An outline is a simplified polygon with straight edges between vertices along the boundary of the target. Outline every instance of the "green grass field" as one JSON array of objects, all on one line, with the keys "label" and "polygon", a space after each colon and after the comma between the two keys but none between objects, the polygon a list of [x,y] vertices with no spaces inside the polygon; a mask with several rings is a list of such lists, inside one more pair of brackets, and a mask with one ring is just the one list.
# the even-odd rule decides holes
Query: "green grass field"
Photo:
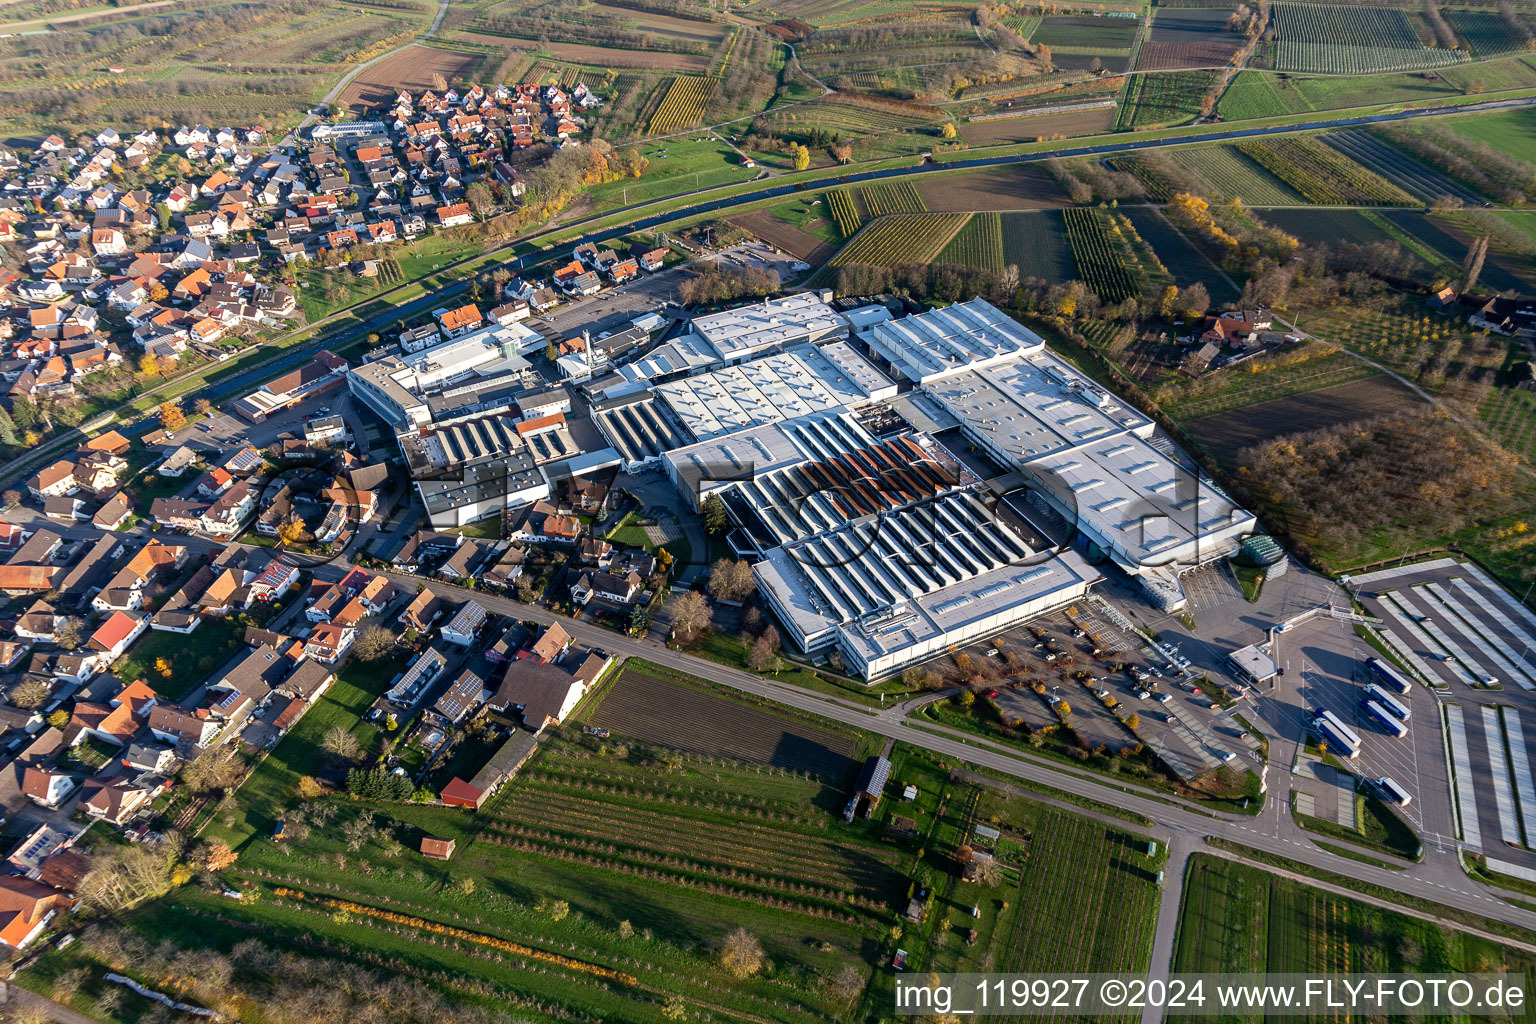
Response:
[{"label": "green grass field", "polygon": [[1437,100],[1476,91],[1491,93],[1536,87],[1536,62],[1527,57],[1511,58],[1441,69],[1429,74],[1417,73],[1349,76],[1295,76],[1248,69],[1237,75],[1218,104],[1218,111],[1225,121],[1316,112],[1383,103],[1408,103]]},{"label": "green grass field", "polygon": [[1521,160],[1536,162],[1536,110],[1522,109],[1447,120],[1446,124],[1458,135],[1488,144],[1500,152]]},{"label": "green grass field", "polygon": [[1133,79],[1126,98],[1122,105],[1117,125],[1120,129],[1140,129],[1176,125],[1191,120],[1199,114],[1202,98],[1215,80],[1216,71],[1182,71],[1178,72],[1138,75]]},{"label": "green grass field", "polygon": [[[145,679],[163,701],[177,702],[210,678],[242,647],[241,640],[245,626],[236,617],[207,619],[195,630],[187,635],[151,629],[112,668],[124,680]],[[167,666],[164,672],[159,667],[163,660]]]}]

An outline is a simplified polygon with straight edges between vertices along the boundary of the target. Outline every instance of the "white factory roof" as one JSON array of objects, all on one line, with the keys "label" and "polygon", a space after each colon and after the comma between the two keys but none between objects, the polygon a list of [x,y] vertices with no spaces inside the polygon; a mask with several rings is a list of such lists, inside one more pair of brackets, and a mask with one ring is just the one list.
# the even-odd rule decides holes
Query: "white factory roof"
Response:
[{"label": "white factory roof", "polygon": [[719,354],[698,334],[686,334],[669,340],[643,357],[619,368],[618,372],[629,380],[648,380],[684,372],[694,372],[720,362]]},{"label": "white factory roof", "polygon": [[1081,527],[1143,566],[1175,561],[1188,562],[1206,544],[1252,531],[1255,517],[1153,443],[1154,423],[1046,351],[1001,364],[966,371],[924,384],[924,390],[991,445],[994,453],[1032,474]]},{"label": "white factory roof", "polygon": [[860,353],[846,340],[837,340],[817,346],[816,351],[834,365],[842,375],[846,376],[862,394],[872,400],[882,400],[896,396],[897,385],[865,356]]},{"label": "white factory roof", "polygon": [[848,320],[812,293],[798,293],[694,318],[694,330],[705,338],[725,362],[737,361],[775,346],[787,346],[820,339],[834,333],[848,333]]},{"label": "white factory roof", "polygon": [[1071,449],[1090,440],[1132,431],[1150,435],[1154,425],[1148,418],[1043,349],[1031,355],[981,369],[973,369],[928,382],[921,389],[959,418],[990,437],[995,445],[1021,463],[1064,449]]},{"label": "white factory roof", "polygon": [[811,638],[839,628],[844,642],[867,662],[963,629],[970,622],[1058,604],[1054,596],[1078,590],[1101,576],[1073,552],[1037,554],[1008,527],[990,514],[972,492],[957,492],[907,510],[863,519],[772,550],[753,568],[761,585],[773,593],[777,609],[789,616],[800,635]]},{"label": "white factory roof", "polygon": [[977,299],[886,323],[877,323],[861,335],[874,351],[890,361],[900,374],[913,381],[926,382],[947,375],[1012,359],[1020,354],[1042,350],[1045,342],[1039,336],[1003,314],[984,300]]},{"label": "white factory roof", "polygon": [[766,472],[805,461],[806,456],[781,421],[774,421],[734,434],[721,436],[666,452],[665,457],[672,467],[671,474],[680,491],[696,494],[699,483]]},{"label": "white factory roof", "polygon": [[401,361],[415,372],[412,377],[398,382],[419,392],[477,370],[485,372],[489,364],[504,360],[514,365],[519,362],[526,368],[527,364],[517,353],[520,346],[535,333],[521,323],[511,322],[504,325],[493,325],[463,336],[403,357]]},{"label": "white factory roof", "polygon": [[663,384],[655,389],[694,437],[704,440],[779,421],[843,408],[869,400],[872,391],[882,394],[895,387],[875,366],[847,346],[832,353],[807,345],[735,366]]}]

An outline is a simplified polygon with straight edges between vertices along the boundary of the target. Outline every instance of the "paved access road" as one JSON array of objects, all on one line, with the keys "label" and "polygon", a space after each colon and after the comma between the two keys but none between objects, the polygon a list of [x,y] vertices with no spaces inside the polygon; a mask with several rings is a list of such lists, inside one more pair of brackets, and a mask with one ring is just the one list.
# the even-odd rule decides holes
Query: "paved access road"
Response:
[{"label": "paved access road", "polygon": [[[638,640],[543,609],[486,593],[466,593],[491,612],[541,624],[558,621],[577,641],[628,657],[638,657],[747,693],[860,729],[916,745],[1025,780],[1141,814],[1157,823],[1156,831],[1165,841],[1178,833],[1201,840],[1206,836],[1217,836],[1319,868],[1492,919],[1536,930],[1536,913],[1502,901],[1493,890],[1470,881],[1457,868],[1454,884],[1446,882],[1448,859],[1426,873],[1424,864],[1401,871],[1378,868],[1322,851],[1291,823],[1283,793],[1271,793],[1261,816],[1215,814],[1129,793],[1087,774],[1024,759],[983,741],[968,741],[913,726],[853,702],[799,688],[675,650],[649,640]],[[423,582],[413,575],[385,570],[384,574],[405,587]]]},{"label": "paved access road", "polygon": [[[644,216],[617,227],[596,230],[579,240],[599,243],[685,218],[806,191],[906,176],[1034,162],[1055,158],[1098,156],[1158,148],[1432,117],[1520,108],[1536,105],[1536,97],[1493,101],[1450,108],[1424,108],[1377,115],[1314,120],[1293,125],[1239,129],[1200,135],[1070,147],[1030,154],[998,156],[849,173],[841,176],[768,187]],[[319,349],[334,349],[427,312],[469,288],[467,279],[395,307],[339,332],[297,347],[257,369],[209,383],[181,398],[186,403],[203,396],[212,400],[264,382],[307,362]],[[39,449],[0,466],[0,477],[19,477],[47,452],[62,451],[74,441],[73,431],[44,443]],[[665,199],[606,212],[560,229],[598,223],[627,212],[640,213]],[[548,254],[541,252],[508,259],[504,265],[516,271],[545,260]],[[442,0],[437,17],[424,39],[435,31],[446,11],[448,0]],[[154,417],[147,414],[124,432],[148,428]],[[484,255],[494,256],[513,247],[509,245]],[[304,127],[316,120],[312,114],[305,117]],[[453,271],[457,263],[432,272]],[[485,256],[475,256],[459,262],[476,262]],[[333,90],[337,95],[351,76]],[[361,306],[387,296],[374,296]]]}]

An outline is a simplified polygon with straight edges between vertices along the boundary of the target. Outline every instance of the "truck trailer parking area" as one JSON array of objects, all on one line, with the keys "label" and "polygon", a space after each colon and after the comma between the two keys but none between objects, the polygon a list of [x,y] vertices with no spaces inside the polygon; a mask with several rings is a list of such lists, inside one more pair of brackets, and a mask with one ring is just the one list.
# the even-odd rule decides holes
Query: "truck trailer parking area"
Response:
[{"label": "truck trailer parking area", "polygon": [[[1418,677],[1412,701],[1436,700],[1439,713],[1427,720],[1421,708],[1409,726],[1421,779],[1439,755],[1452,775],[1445,789],[1455,797],[1455,821],[1451,830],[1466,848],[1484,853],[1491,869],[1536,881],[1536,789],[1527,737],[1536,727],[1536,618],[1474,565],[1445,558],[1351,578],[1345,582],[1375,623],[1367,626],[1394,655],[1398,669]],[[1370,774],[1390,775],[1425,802],[1433,794],[1400,775],[1394,766]],[[1431,745],[1423,735],[1434,724],[1444,728],[1443,742]]]}]

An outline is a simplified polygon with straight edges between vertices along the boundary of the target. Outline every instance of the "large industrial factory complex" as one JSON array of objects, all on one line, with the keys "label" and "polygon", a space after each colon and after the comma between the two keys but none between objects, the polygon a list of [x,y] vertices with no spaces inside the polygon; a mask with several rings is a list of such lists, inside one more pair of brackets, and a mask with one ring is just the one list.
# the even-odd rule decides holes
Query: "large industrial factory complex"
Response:
[{"label": "large industrial factory complex", "polygon": [[[434,527],[459,526],[549,497],[557,480],[600,469],[664,473],[695,512],[712,494],[721,497],[732,523],[726,542],[753,563],[758,588],[791,642],[804,653],[837,651],[848,669],[870,680],[1082,598],[1110,570],[1138,578],[1153,601],[1170,610],[1183,606],[1180,573],[1234,552],[1256,521],[1215,486],[1147,418],[1049,352],[1040,337],[980,299],[895,319],[883,305],[833,307],[830,295],[802,293],[695,318],[672,336],[599,368],[590,356],[578,362],[590,375],[552,389],[538,380],[524,354],[538,347],[537,334],[519,323],[490,326],[409,354],[388,354],[349,371],[350,389],[393,426]],[[566,420],[586,414],[600,444],[578,444]]]}]

